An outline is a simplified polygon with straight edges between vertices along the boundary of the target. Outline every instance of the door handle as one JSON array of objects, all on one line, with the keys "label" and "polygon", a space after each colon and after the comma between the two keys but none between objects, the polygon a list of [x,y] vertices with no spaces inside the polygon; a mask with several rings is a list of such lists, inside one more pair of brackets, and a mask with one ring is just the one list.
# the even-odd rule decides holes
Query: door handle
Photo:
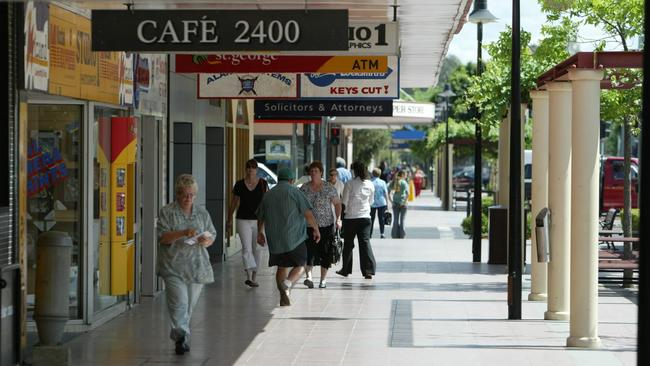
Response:
[{"label": "door handle", "polygon": [[3,289],[7,287],[7,283],[5,279],[0,278],[0,289]]}]

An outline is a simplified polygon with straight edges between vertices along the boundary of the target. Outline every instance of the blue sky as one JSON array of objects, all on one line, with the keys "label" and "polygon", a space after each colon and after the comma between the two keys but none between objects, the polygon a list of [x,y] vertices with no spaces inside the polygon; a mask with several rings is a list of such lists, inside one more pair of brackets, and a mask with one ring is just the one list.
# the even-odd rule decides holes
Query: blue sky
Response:
[{"label": "blue sky", "polygon": [[[484,45],[488,43],[496,41],[499,33],[505,29],[506,25],[512,24],[512,1],[508,0],[490,0],[488,3],[488,8],[499,20],[494,23],[484,24],[483,29],[483,41]],[[471,23],[466,23],[459,34],[454,35],[448,51],[448,55],[456,55],[463,63],[470,62],[476,62],[476,46],[477,42],[476,37],[476,25]],[[537,0],[520,0],[520,6],[521,18],[520,22],[523,29],[532,33],[532,43],[536,43],[540,38],[541,27],[545,22],[545,16],[542,12]],[[588,39],[597,39],[602,38],[602,33],[594,27],[588,26],[580,29],[579,35],[583,40]],[[581,43],[580,48],[581,51],[589,51],[594,49],[588,44]],[[488,58],[484,47],[483,54],[484,59]],[[632,44],[636,46],[637,42],[635,40]],[[608,45],[608,49],[614,47]]]}]

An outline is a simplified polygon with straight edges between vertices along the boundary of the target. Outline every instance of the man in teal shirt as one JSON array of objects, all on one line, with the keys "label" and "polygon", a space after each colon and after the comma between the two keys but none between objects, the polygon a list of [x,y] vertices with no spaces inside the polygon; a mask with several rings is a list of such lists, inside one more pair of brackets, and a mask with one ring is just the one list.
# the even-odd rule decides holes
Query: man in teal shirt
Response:
[{"label": "man in teal shirt", "polygon": [[270,256],[269,261],[269,266],[277,266],[276,279],[277,286],[280,293],[280,306],[290,306],[289,292],[295,282],[301,277],[307,257],[307,250],[305,242],[307,238],[307,224],[312,228],[314,241],[319,242],[320,236],[318,225],[311,210],[311,206],[304,194],[297,188],[292,185],[295,176],[289,168],[281,168],[278,173],[279,182],[275,187],[265,194],[257,210],[258,226],[258,232],[257,243],[263,246],[268,243]]}]

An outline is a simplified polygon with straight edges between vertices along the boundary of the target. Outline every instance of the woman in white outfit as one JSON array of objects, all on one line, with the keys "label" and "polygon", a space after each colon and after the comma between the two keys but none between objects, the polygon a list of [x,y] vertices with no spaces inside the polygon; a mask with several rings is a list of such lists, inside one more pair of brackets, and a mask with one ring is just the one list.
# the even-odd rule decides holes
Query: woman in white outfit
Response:
[{"label": "woman in white outfit", "polygon": [[246,173],[245,178],[236,182],[233,189],[233,198],[229,210],[227,225],[229,233],[232,232],[232,217],[235,210],[237,210],[236,221],[237,219],[236,228],[242,244],[242,253],[243,263],[247,278],[244,283],[250,287],[258,287],[256,280],[256,274],[260,265],[261,253],[262,248],[256,244],[257,232],[257,220],[256,211],[264,195],[268,190],[268,185],[265,180],[257,177],[257,162],[253,159],[246,161]]}]

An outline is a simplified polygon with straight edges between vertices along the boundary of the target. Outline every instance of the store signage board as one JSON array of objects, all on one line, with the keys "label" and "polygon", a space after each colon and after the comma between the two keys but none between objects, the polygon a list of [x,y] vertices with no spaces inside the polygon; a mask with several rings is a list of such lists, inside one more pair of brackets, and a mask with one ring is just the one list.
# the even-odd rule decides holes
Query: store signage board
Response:
[{"label": "store signage board", "polygon": [[267,73],[271,72],[290,73],[371,73],[387,72],[388,67],[388,56],[287,56],[264,54],[211,54],[203,55],[177,54],[175,58],[175,72],[180,73]]},{"label": "store signage board", "polygon": [[181,52],[186,53],[228,51],[348,51],[348,11],[344,9],[340,10],[308,10],[92,10],[92,51]]},{"label": "store signage board", "polygon": [[399,99],[399,65],[397,56],[388,56],[388,68],[386,72],[368,73],[308,73],[301,76],[301,83],[300,94],[301,98],[331,99],[354,99],[358,98],[367,99]]},{"label": "store signage board", "polygon": [[198,86],[198,99],[209,98],[241,99],[260,98],[298,98],[298,92],[299,76],[295,74],[272,73],[260,74],[244,74],[219,73],[215,74],[199,74],[197,82]]},{"label": "store signage board", "polygon": [[255,119],[275,119],[280,118],[289,119],[297,117],[343,116],[392,116],[392,100],[255,100],[254,105]]},{"label": "store signage board", "polygon": [[393,116],[396,117],[423,118],[425,118],[433,120],[435,116],[435,108],[434,104],[430,103],[415,103],[407,102],[395,101],[393,105]]}]

